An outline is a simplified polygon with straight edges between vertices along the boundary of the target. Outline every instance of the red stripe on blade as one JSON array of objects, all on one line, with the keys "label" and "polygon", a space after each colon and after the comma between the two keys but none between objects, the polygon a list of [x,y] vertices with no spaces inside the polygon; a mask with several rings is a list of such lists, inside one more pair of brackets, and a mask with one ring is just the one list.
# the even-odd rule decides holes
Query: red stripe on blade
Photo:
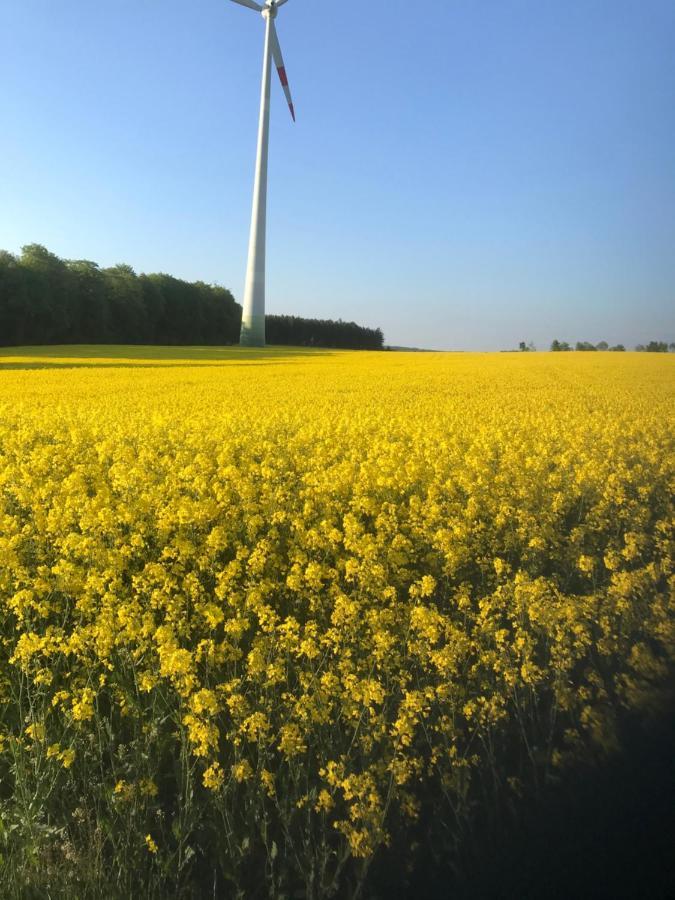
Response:
[{"label": "red stripe on blade", "polygon": [[288,80],[285,68],[279,66],[278,71],[282,86],[288,86]]}]

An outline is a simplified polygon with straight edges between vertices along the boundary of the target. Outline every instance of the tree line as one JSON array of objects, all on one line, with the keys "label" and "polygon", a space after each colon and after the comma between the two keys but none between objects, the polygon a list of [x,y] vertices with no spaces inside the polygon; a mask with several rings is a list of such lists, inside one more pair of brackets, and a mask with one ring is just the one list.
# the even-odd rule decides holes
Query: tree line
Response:
[{"label": "tree line", "polygon": [[668,344],[663,341],[650,341],[647,345],[639,344],[634,348],[638,352],[657,352],[662,353],[671,352],[675,352],[675,341]]},{"label": "tree line", "polygon": [[[228,345],[239,343],[242,309],[228,289],[199,281],[189,282],[164,274],[137,274],[130,266],[122,264],[105,269],[90,260],[63,260],[38,243],[23,247],[19,256],[0,250],[0,346],[64,344]],[[304,319],[292,316],[267,316],[267,342],[272,344],[360,349],[382,349],[383,335],[379,329],[370,329],[351,323]]]},{"label": "tree line", "polygon": [[[552,343],[550,348],[552,352],[564,352],[573,350],[580,351],[598,351],[625,352],[626,348],[623,344],[618,344],[610,347],[606,341],[601,341],[595,345],[589,342],[584,341],[577,342],[574,348],[567,342],[555,339]],[[675,351],[675,343],[669,343],[662,341],[650,341],[647,345],[639,344],[634,348],[638,352],[660,352],[665,353],[671,351]]]},{"label": "tree line", "polygon": [[360,350],[382,350],[384,341],[382,329],[373,329],[360,326],[353,322],[307,319],[286,315],[267,315],[266,320],[266,337],[269,344],[355,349]]},{"label": "tree line", "polygon": [[123,264],[104,269],[89,260],[62,260],[41,245],[33,244],[24,247],[19,258],[0,250],[0,343],[4,345],[87,344],[223,344],[238,341],[241,310],[228,290],[201,282],[189,283],[165,274],[137,275],[131,267]]},{"label": "tree line", "polygon": [[574,350],[583,352],[588,351],[598,351],[625,352],[626,347],[622,344],[618,344],[610,347],[608,343],[603,340],[596,345],[585,341],[578,341],[574,348],[566,341],[558,341],[557,339],[552,342],[550,349],[553,352],[565,352]]}]

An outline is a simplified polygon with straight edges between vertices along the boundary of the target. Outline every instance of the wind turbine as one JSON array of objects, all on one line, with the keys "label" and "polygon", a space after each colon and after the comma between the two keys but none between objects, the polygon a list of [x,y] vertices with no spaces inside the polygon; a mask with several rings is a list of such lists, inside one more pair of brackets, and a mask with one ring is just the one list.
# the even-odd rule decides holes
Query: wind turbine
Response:
[{"label": "wind turbine", "polygon": [[237,3],[261,13],[265,23],[265,37],[259,127],[248,260],[240,340],[242,346],[265,347],[265,272],[266,250],[266,217],[269,135],[271,62],[273,57],[294,122],[295,113],[281,50],[275,26],[276,11],[288,0],[266,0],[263,6],[253,0],[232,0]]}]

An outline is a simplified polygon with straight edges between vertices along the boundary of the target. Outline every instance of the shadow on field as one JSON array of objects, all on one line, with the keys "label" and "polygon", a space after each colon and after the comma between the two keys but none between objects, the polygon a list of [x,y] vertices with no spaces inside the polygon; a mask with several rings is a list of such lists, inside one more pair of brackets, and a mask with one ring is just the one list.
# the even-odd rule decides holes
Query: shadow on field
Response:
[{"label": "shadow on field", "polygon": [[570,773],[563,784],[548,791],[544,799],[516,812],[518,817],[503,822],[499,833],[474,835],[461,860],[462,874],[436,864],[422,853],[413,873],[375,872],[377,898],[399,897],[414,900],[475,900],[673,900],[675,896],[675,703],[671,704],[668,716],[647,726],[627,722],[623,738],[624,752],[599,768],[589,767]]},{"label": "shadow on field", "polygon": [[179,368],[183,366],[193,366],[218,367],[222,365],[262,365],[291,361],[295,359],[333,355],[336,351],[326,348],[267,347],[263,348],[221,347],[174,347],[94,345],[75,345],[71,346],[35,347],[12,347],[0,348],[0,370],[23,370],[77,368]]},{"label": "shadow on field", "polygon": [[179,371],[186,368],[195,369],[220,369],[235,366],[239,368],[248,366],[253,367],[263,367],[285,365],[289,361],[280,359],[274,361],[261,359],[256,361],[227,360],[220,363],[215,362],[203,363],[187,360],[174,363],[153,363],[126,361],[80,362],[76,360],[65,360],[59,363],[0,363],[0,371],[26,371],[88,369],[96,370],[113,369],[133,369],[138,371],[166,369]]}]

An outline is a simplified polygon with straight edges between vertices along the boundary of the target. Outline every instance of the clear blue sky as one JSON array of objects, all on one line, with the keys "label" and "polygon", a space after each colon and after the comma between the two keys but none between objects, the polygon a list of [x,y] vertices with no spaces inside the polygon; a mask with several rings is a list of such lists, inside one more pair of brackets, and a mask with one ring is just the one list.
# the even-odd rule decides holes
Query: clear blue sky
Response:
[{"label": "clear blue sky", "polygon": [[[346,319],[382,326],[389,343],[453,349],[507,349],[525,338],[545,348],[552,338],[633,343],[656,338],[675,340],[675,0],[442,0],[436,3],[291,0],[279,13],[278,27],[299,120],[293,126],[278,82],[273,88],[267,311]],[[126,261],[140,271],[158,271],[225,284],[241,302],[245,270],[259,96],[263,26],[257,14],[226,0],[66,0],[0,0],[0,248],[16,252],[24,243],[39,242],[65,258],[88,258],[105,265]]]}]

